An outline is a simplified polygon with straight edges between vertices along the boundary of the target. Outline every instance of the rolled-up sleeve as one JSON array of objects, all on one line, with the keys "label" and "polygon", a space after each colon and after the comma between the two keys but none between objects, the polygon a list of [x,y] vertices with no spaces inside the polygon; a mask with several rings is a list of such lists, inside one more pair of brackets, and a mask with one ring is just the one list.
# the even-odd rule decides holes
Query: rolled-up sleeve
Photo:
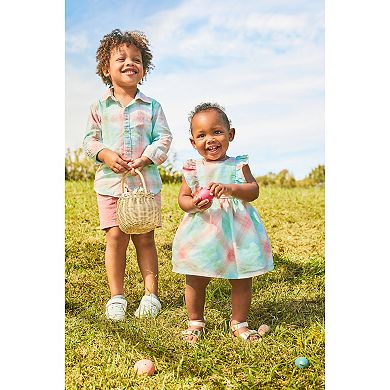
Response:
[{"label": "rolled-up sleeve", "polygon": [[83,149],[85,154],[92,159],[96,163],[100,165],[101,161],[97,160],[97,155],[102,149],[106,148],[102,141],[101,118],[98,112],[96,103],[90,107],[90,113],[88,119],[86,133],[83,142]]},{"label": "rolled-up sleeve", "polygon": [[172,140],[172,135],[167,122],[165,115],[161,106],[158,102],[155,101],[156,107],[155,114],[152,119],[152,143],[146,147],[142,155],[148,157],[154,164],[159,165],[163,163],[167,158],[167,154],[171,144]]}]

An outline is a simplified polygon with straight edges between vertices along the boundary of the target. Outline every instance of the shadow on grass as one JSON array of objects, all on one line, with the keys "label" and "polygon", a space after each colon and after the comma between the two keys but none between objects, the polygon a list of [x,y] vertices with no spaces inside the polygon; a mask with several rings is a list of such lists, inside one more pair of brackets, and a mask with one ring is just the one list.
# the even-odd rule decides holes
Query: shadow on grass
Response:
[{"label": "shadow on grass", "polygon": [[267,275],[272,279],[272,276],[276,274],[278,275],[278,280],[282,279],[287,282],[295,284],[301,283],[303,279],[319,276],[323,276],[325,273],[325,263],[323,259],[316,258],[311,260],[304,263],[298,263],[279,256],[278,254],[273,254],[275,267],[274,271]]},{"label": "shadow on grass", "polygon": [[70,316],[77,316],[81,313],[84,311],[82,304],[79,303],[72,300],[66,299],[65,304],[65,312]]},{"label": "shadow on grass", "polygon": [[306,328],[315,321],[323,322],[325,317],[325,304],[324,299],[318,297],[317,299],[309,300],[304,299],[300,300],[291,300],[278,302],[272,301],[268,301],[264,302],[260,305],[252,305],[250,313],[250,318],[256,323],[260,318],[262,323],[265,323],[271,326],[285,325],[297,328]]}]

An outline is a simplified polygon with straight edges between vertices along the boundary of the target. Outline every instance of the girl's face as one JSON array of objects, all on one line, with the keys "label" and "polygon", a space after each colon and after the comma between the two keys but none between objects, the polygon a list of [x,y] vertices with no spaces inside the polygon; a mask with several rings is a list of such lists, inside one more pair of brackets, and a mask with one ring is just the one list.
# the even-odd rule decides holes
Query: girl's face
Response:
[{"label": "girl's face", "polygon": [[128,46],[123,44],[113,50],[110,57],[109,67],[106,71],[105,75],[111,78],[113,87],[130,88],[136,88],[138,84],[142,79],[144,74],[143,67],[142,56],[140,50],[136,47],[132,45]]},{"label": "girl's face", "polygon": [[217,110],[211,109],[210,110],[202,111],[194,115],[191,122],[192,134],[191,144],[206,161],[220,161],[226,159],[226,153],[230,143],[234,138],[235,131],[234,128],[230,128],[225,124]]}]

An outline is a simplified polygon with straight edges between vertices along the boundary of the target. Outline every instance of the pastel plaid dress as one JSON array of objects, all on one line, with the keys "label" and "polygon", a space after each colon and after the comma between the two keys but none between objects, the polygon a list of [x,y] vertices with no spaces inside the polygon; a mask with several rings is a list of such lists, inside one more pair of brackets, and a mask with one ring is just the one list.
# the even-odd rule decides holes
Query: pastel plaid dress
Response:
[{"label": "pastel plaid dress", "polygon": [[[260,216],[254,207],[249,203],[236,198],[228,197],[221,197],[220,199],[214,198],[211,207],[204,212],[186,213],[178,228],[173,243],[173,271],[181,274],[230,279],[239,279],[248,278],[271,271],[274,267],[270,242]],[[210,182],[217,182],[225,184],[246,182],[242,172],[242,166],[248,163],[248,156],[230,157],[224,161],[207,162],[203,160],[189,160],[184,163],[183,168],[184,179],[193,192],[200,187],[204,187]]]}]

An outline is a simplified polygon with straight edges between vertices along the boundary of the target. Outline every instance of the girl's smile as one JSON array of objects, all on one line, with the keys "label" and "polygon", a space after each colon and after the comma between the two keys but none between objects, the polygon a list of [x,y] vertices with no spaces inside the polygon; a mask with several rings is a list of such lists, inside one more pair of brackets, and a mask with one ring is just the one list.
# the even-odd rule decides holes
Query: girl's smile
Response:
[{"label": "girl's smile", "polygon": [[234,128],[228,128],[222,119],[220,115],[216,110],[210,109],[198,113],[192,118],[191,127],[192,136],[191,141],[193,146],[206,161],[220,161],[226,159],[226,152],[229,146],[229,142],[233,141],[235,132]]}]

